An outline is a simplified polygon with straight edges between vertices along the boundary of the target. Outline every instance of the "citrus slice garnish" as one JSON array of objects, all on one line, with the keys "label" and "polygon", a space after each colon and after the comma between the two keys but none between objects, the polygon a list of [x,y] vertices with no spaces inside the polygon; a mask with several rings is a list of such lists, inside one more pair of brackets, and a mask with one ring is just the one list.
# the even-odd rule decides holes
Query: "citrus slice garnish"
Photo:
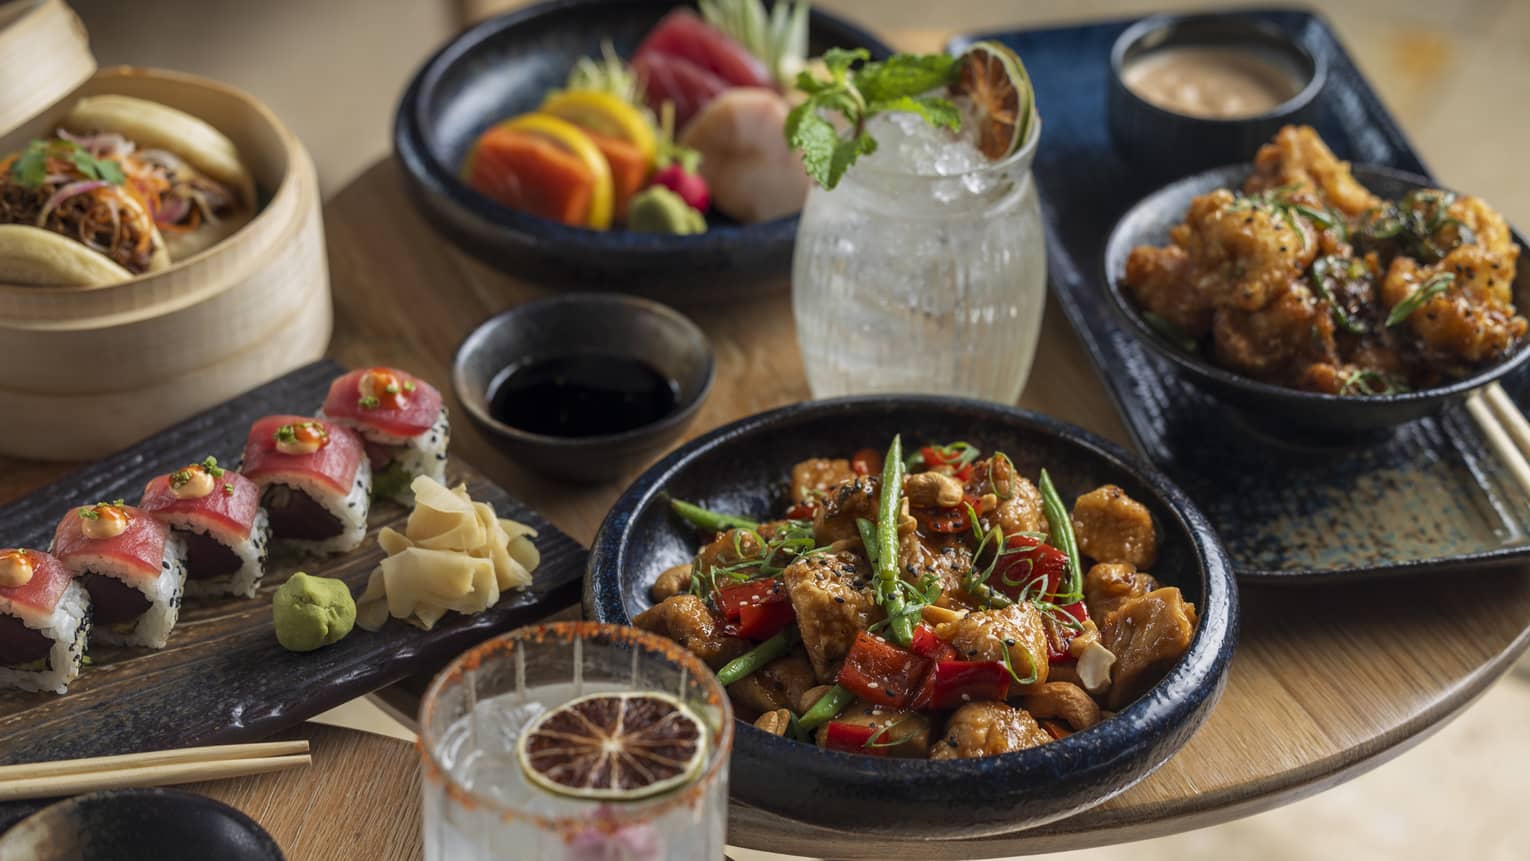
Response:
[{"label": "citrus slice garnish", "polygon": [[655,796],[691,782],[700,770],[706,754],[707,739],[703,724],[690,707],[669,695],[649,692],[595,694],[577,698],[541,715],[528,726],[518,740],[517,756],[528,779],[550,792],[584,799],[633,800]]},{"label": "citrus slice garnish", "polygon": [[599,230],[607,229],[611,223],[613,211],[613,187],[610,170],[607,161],[593,141],[578,127],[567,121],[544,113],[528,113],[502,123],[504,128],[536,135],[550,141],[576,157],[595,178],[585,226]]},{"label": "citrus slice garnish", "polygon": [[543,113],[560,118],[602,136],[624,141],[634,146],[645,162],[653,162],[657,144],[652,124],[637,108],[610,93],[587,90],[565,90],[548,95],[538,110]]},{"label": "citrus slice garnish", "polygon": [[1028,74],[1019,57],[1005,45],[992,41],[974,43],[959,57],[957,81],[951,86],[951,94],[969,99],[977,113],[977,148],[992,161],[1001,160],[1019,149],[1028,137],[1034,114],[1034,96]]}]

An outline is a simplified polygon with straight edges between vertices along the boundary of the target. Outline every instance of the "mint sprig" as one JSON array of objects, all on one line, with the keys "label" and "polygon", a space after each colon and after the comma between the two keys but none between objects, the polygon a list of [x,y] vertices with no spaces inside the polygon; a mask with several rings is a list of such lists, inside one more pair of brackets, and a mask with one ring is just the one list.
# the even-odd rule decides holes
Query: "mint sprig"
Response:
[{"label": "mint sprig", "polygon": [[[882,112],[907,112],[916,114],[933,126],[957,130],[962,118],[950,100],[927,93],[950,83],[956,74],[957,59],[943,54],[920,55],[898,54],[879,62],[869,62],[869,53],[863,49],[850,50],[832,49],[822,57],[829,78],[821,78],[808,71],[799,72],[795,86],[808,97],[788,114],[784,128],[789,145],[801,153],[807,173],[824,188],[833,189],[858,157],[875,152],[878,143],[864,130],[867,118]],[[850,127],[843,135],[828,115],[839,114]],[[850,70],[857,62],[863,63],[857,70]]]}]

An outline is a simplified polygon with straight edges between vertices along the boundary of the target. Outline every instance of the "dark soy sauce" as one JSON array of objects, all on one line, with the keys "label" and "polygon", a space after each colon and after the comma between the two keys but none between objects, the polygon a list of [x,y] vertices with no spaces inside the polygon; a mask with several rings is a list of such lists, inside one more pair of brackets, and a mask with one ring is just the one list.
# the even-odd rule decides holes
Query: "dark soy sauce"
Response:
[{"label": "dark soy sauce", "polygon": [[566,437],[583,437],[616,434],[657,422],[677,410],[679,387],[676,382],[641,360],[613,355],[578,355],[528,361],[502,370],[490,388],[490,415],[504,424],[536,434]]}]

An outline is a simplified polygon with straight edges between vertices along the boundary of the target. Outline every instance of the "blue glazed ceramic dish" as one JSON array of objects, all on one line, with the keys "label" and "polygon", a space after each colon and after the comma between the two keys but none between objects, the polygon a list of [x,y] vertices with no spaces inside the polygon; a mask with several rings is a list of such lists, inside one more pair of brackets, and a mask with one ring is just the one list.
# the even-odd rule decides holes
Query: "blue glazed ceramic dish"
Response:
[{"label": "blue glazed ceramic dish", "polygon": [[[1049,143],[1037,153],[1034,175],[1042,198],[1050,292],[1080,338],[1139,452],[1174,481],[1211,521],[1242,578],[1290,585],[1473,570],[1521,563],[1530,558],[1530,497],[1516,483],[1478,424],[1460,404],[1448,404],[1436,414],[1398,425],[1388,436],[1340,446],[1296,446],[1254,432],[1231,406],[1186,378],[1121,319],[1102,276],[1105,243],[1119,217],[1167,181],[1127,160],[1113,141],[1106,114],[1113,47],[1136,19],[960,36],[947,47],[957,52],[978,39],[999,39],[1023,57],[1035,87],[1037,108],[1047,125]],[[1428,176],[1428,170],[1325,20],[1314,12],[1286,9],[1238,13],[1289,35],[1327,67],[1326,83],[1317,95],[1314,126],[1340,159]],[[1500,385],[1523,410],[1530,409],[1530,372],[1505,374]]]},{"label": "blue glazed ceramic dish", "polygon": [[625,623],[651,604],[647,591],[660,572],[695,555],[695,534],[668,514],[669,494],[721,511],[759,517],[781,509],[791,465],[803,459],[885,443],[896,432],[909,441],[964,439],[985,450],[1004,450],[1027,476],[1047,467],[1065,500],[1105,482],[1116,483],[1153,511],[1160,539],[1160,559],[1153,573],[1168,584],[1179,586],[1200,611],[1199,627],[1188,651],[1163,680],[1109,721],[1042,747],[984,759],[937,761],[874,758],[827,751],[740,725],[732,762],[732,795],[748,803],[797,820],[864,833],[935,838],[989,835],[1046,823],[1100,803],[1144,778],[1180,748],[1208,715],[1221,690],[1237,633],[1236,590],[1229,563],[1207,522],[1171,483],[1115,446],[1080,429],[1035,414],[984,402],[929,396],[829,400],[795,405],[740,420],[686,444],[646,472],[618,499],[595,540],[585,587],[585,614],[600,621]]},{"label": "blue glazed ceramic dish", "polygon": [[[406,89],[395,115],[394,146],[410,191],[428,220],[449,239],[506,273],[559,286],[629,290],[694,301],[725,300],[785,285],[789,276],[797,215],[746,226],[714,219],[707,233],[693,236],[666,236],[584,230],[514,211],[468,188],[459,178],[459,168],[476,136],[498,121],[535,109],[548,90],[562,86],[572,65],[581,57],[598,56],[602,41],[609,39],[621,56],[630,56],[645,33],[676,4],[675,0],[552,0],[486,21],[461,34],[426,61]],[[815,56],[830,47],[865,48],[876,58],[888,56],[889,47],[853,23],[814,8],[809,21],[809,54]]]},{"label": "blue glazed ceramic dish", "polygon": [[168,859],[219,859],[223,861],[283,861],[284,856],[274,840],[249,816],[221,802],[193,793],[163,788],[137,788],[98,792],[60,801],[17,823],[0,838],[0,858],[29,858],[35,861],[72,861],[109,858],[115,861],[164,861]]},{"label": "blue glazed ceramic dish", "polygon": [[[1251,167],[1245,164],[1218,168],[1179,180],[1152,194],[1126,212],[1111,234],[1104,252],[1104,282],[1125,327],[1187,379],[1244,413],[1253,426],[1278,437],[1289,432],[1301,440],[1340,440],[1381,430],[1427,415],[1520,368],[1530,357],[1530,345],[1522,343],[1507,359],[1447,385],[1399,394],[1364,397],[1344,397],[1294,389],[1261,382],[1213,365],[1200,354],[1193,354],[1175,345],[1151,328],[1123,292],[1121,281],[1130,250],[1141,245],[1167,245],[1171,228],[1182,221],[1192,199],[1220,188],[1240,188]],[[1438,187],[1425,177],[1380,167],[1354,164],[1352,170],[1359,183],[1385,199],[1397,199],[1416,189]],[[1514,285],[1516,307],[1530,309],[1530,273],[1521,268]],[[1523,249],[1526,241],[1516,231],[1515,239]]]}]

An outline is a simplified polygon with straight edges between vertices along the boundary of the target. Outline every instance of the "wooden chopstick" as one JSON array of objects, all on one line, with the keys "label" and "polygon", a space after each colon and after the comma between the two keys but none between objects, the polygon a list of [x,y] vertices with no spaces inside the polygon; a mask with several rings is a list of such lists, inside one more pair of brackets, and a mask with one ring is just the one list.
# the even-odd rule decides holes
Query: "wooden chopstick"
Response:
[{"label": "wooden chopstick", "polygon": [[1530,423],[1509,398],[1499,385],[1495,382],[1473,393],[1467,398],[1466,405],[1469,413],[1482,431],[1496,454],[1525,493],[1530,494],[1530,463],[1525,456],[1530,453]]},{"label": "wooden chopstick", "polygon": [[305,739],[295,741],[207,747],[0,767],[0,801],[55,797],[107,789],[171,785],[259,774],[312,764],[308,743]]}]

